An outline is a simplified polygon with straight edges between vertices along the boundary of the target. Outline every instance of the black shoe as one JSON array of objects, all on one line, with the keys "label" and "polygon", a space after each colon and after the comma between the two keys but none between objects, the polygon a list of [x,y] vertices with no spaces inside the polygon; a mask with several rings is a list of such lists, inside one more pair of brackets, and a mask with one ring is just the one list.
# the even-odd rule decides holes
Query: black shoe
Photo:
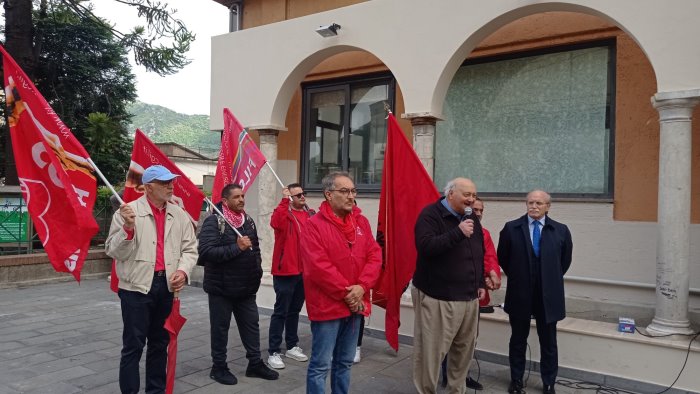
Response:
[{"label": "black shoe", "polygon": [[474,390],[480,391],[483,390],[483,385],[478,382],[470,377],[467,377],[466,382],[467,389],[468,388]]},{"label": "black shoe", "polygon": [[554,386],[555,385],[543,385],[543,394],[556,394],[556,392]]},{"label": "black shoe", "polygon": [[213,366],[210,373],[210,378],[221,384],[226,385],[233,385],[237,384],[237,379],[230,371],[227,367],[219,367]]},{"label": "black shoe", "polygon": [[479,308],[479,313],[486,313],[484,314],[494,313],[494,307],[492,306],[485,306]]},{"label": "black shoe", "polygon": [[524,389],[523,382],[520,380],[511,380],[508,390],[508,393],[513,394],[525,394],[526,392]]},{"label": "black shoe", "polygon": [[253,364],[249,364],[246,371],[246,376],[248,377],[261,378],[267,380],[278,380],[279,376],[278,372],[274,371],[271,369],[261,361],[259,363]]}]

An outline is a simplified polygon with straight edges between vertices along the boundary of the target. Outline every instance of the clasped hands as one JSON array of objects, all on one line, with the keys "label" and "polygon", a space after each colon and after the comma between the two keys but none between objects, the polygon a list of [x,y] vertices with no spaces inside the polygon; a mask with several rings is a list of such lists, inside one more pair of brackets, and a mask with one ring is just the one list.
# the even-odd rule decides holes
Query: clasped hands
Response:
[{"label": "clasped hands", "polygon": [[363,287],[359,285],[353,285],[345,288],[347,292],[346,296],[344,297],[344,301],[349,308],[352,313],[362,312],[364,309],[363,297],[365,292]]}]

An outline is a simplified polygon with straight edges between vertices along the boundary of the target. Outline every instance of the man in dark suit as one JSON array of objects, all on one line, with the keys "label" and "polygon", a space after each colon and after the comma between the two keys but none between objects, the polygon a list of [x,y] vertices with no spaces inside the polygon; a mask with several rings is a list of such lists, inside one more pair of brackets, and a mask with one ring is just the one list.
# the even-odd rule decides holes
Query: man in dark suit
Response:
[{"label": "man in dark suit", "polygon": [[506,224],[501,232],[497,252],[499,263],[508,278],[505,305],[505,310],[508,314],[512,332],[509,345],[509,360],[511,372],[511,381],[508,393],[524,393],[523,377],[525,366],[525,355],[530,327],[531,315],[535,318],[541,353],[540,367],[544,394],[555,394],[554,388],[558,367],[556,332],[557,322],[565,318],[565,305],[563,276],[570,267],[572,256],[572,238],[567,226],[553,220],[547,215],[550,207],[551,199],[548,193],[540,190],[534,190],[527,195],[527,214]]}]

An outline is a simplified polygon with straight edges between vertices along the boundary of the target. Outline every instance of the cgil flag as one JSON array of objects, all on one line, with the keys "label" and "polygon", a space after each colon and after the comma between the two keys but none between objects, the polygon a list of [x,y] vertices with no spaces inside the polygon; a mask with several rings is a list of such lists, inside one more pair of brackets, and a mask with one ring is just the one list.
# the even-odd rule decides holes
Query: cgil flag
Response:
[{"label": "cgil flag", "polygon": [[419,214],[425,206],[437,200],[440,195],[433,182],[408,140],[403,133],[393,114],[388,115],[387,136],[378,216],[377,239],[383,250],[383,261],[381,275],[373,291],[373,303],[386,309],[385,320],[385,336],[391,347],[398,351],[398,330],[400,323],[400,300],[412,277],[415,270],[417,254],[415,243],[414,227]]},{"label": "cgil flag", "polygon": [[267,160],[247,132],[227,107],[223,110],[224,122],[224,128],[221,145],[220,153],[218,159],[216,173],[212,189],[212,198],[218,199],[224,186],[228,184],[235,183],[240,185],[245,193]]},{"label": "cgil flag", "polygon": [[88,154],[69,129],[59,118],[31,81],[1,45],[3,59],[4,79],[7,111],[13,150],[21,190],[37,233],[54,269],[59,272],[69,272],[80,282],[80,273],[92,238],[99,229],[92,212],[96,197],[96,180],[93,167],[90,163]]},{"label": "cgil flag", "polygon": [[[144,170],[152,165],[162,165],[174,174],[181,175],[173,180],[173,196],[169,202],[183,208],[195,226],[198,222],[205,195],[141,130],[137,129],[135,135],[130,164],[126,179],[123,199],[126,203],[136,200],[144,194],[144,187],[141,180]],[[113,260],[110,287],[114,292],[118,292],[118,278],[116,274],[115,263]]]}]

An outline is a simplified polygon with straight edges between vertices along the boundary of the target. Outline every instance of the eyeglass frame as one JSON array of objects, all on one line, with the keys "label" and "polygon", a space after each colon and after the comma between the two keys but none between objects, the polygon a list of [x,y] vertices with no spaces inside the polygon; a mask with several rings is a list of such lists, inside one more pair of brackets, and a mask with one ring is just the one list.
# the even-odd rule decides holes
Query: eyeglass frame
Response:
[{"label": "eyeglass frame", "polygon": [[307,192],[303,191],[305,192],[301,192],[293,195],[290,194],[291,197],[295,197],[299,199],[303,196],[304,198],[307,194]]},{"label": "eyeglass frame", "polygon": [[349,197],[351,193],[353,197],[357,196],[358,192],[356,188],[350,189],[343,188],[341,189],[328,189],[328,191],[336,191],[340,193],[346,197]]}]

